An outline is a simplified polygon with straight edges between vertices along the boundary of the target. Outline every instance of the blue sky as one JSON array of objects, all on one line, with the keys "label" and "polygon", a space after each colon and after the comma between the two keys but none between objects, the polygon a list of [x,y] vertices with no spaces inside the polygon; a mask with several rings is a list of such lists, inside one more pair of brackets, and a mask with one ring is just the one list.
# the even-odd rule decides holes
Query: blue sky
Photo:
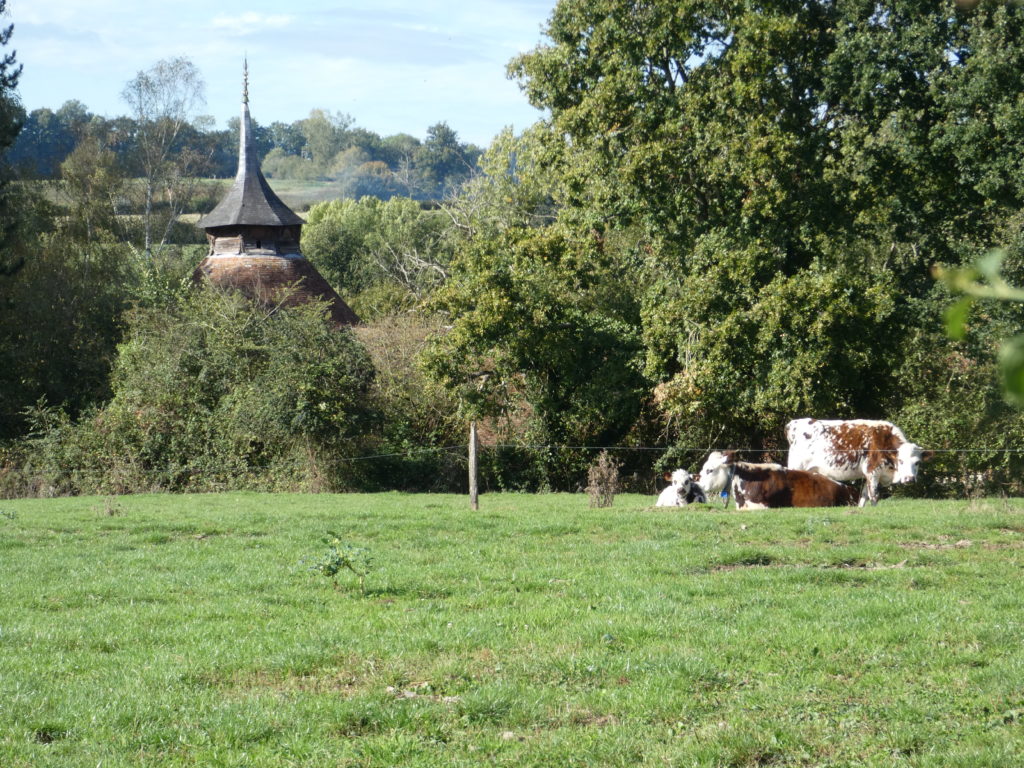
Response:
[{"label": "blue sky", "polygon": [[255,0],[7,0],[8,22],[16,25],[10,45],[25,68],[18,88],[25,109],[56,108],[75,98],[99,115],[114,116],[128,112],[119,95],[126,81],[161,59],[186,56],[198,67],[206,84],[206,112],[222,127],[239,111],[242,61],[247,54],[250,73],[250,105],[254,119],[263,124],[300,120],[317,108],[351,115],[357,125],[384,135],[405,132],[423,139],[429,126],[445,120],[464,140],[484,146],[506,125],[520,131],[541,117],[504,73],[510,58],[543,42],[542,31],[556,0],[293,0],[287,3]]}]

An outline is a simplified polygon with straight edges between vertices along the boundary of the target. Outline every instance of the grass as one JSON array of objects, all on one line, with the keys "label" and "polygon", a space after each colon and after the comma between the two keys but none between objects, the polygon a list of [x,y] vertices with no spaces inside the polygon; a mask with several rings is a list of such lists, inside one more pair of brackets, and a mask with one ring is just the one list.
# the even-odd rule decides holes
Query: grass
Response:
[{"label": "grass", "polygon": [[[1019,588],[1024,550],[1024,500],[945,502],[890,500],[871,510],[783,510],[737,513],[714,508],[654,509],[649,498],[621,495],[612,509],[589,509],[586,495],[486,495],[477,514],[460,497],[427,495],[224,495],[0,501],[0,764],[6,768],[50,766],[584,766],[1018,766],[1024,750],[1024,612]],[[342,572],[337,583],[311,569],[324,554],[328,529],[373,558],[364,586]]]},{"label": "grass", "polygon": [[[301,215],[315,204],[336,199],[341,196],[341,187],[337,181],[283,179],[269,178],[268,182],[276,194],[291,208]],[[54,184],[43,182],[26,182],[51,202],[61,204],[66,202],[58,192]],[[228,193],[234,178],[219,179],[207,178],[204,182],[218,185],[219,189],[218,199]],[[209,210],[201,213],[186,213],[178,217],[183,221],[194,223]]]}]

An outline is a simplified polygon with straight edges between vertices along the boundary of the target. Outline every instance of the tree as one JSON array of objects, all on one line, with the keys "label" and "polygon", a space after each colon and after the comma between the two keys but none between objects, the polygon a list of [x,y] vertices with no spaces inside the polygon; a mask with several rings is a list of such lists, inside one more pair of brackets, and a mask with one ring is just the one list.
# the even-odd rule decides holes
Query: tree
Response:
[{"label": "tree", "polygon": [[310,112],[309,117],[301,123],[301,131],[305,139],[304,151],[308,153],[316,166],[325,172],[336,154],[346,146],[345,134],[352,124],[352,118],[344,113],[332,114],[320,109],[315,109]]},{"label": "tree", "polygon": [[285,155],[300,155],[305,142],[300,125],[296,123],[287,124],[278,121],[272,123],[269,128],[273,148],[280,149]]},{"label": "tree", "polygon": [[[783,412],[801,408],[869,416],[898,407],[899,352],[887,341],[936,322],[929,266],[935,262],[957,263],[1001,231],[1024,203],[1020,166],[1024,139],[1019,96],[1024,90],[1024,10],[1017,5],[983,4],[969,13],[952,4],[903,0],[848,3],[771,1],[758,4],[605,0],[560,0],[547,27],[549,41],[509,65],[534,105],[549,111],[546,168],[559,179],[560,224],[603,233],[638,225],[647,239],[647,279],[637,282],[649,379],[659,384],[666,416],[704,435],[720,434],[728,420],[728,439],[768,440]],[[817,361],[801,354],[801,336],[824,346]],[[887,352],[869,356],[864,339],[876,339]],[[855,302],[836,292],[843,285],[862,292]],[[777,324],[782,311],[795,314],[788,326]],[[872,382],[869,389],[850,389],[854,380]],[[783,338],[764,335],[773,327]],[[803,304],[817,309],[802,316]]]},{"label": "tree", "polygon": [[446,190],[452,189],[475,172],[475,162],[480,153],[476,149],[460,143],[456,132],[446,122],[440,122],[428,128],[426,139],[416,151],[414,158],[420,185],[427,195],[437,199],[442,198]]},{"label": "tree", "polygon": [[[122,90],[122,99],[129,105],[136,123],[135,148],[137,160],[143,176],[143,196],[142,215],[143,227],[142,250],[149,257],[154,246],[166,243],[174,222],[195,190],[197,179],[209,156],[193,148],[180,146],[178,139],[196,118],[198,108],[205,104],[205,86],[195,65],[185,57],[158,61],[147,71],[140,71]],[[159,192],[163,193],[166,210],[163,220],[163,228],[157,240],[156,198]]]},{"label": "tree", "polygon": [[[542,229],[511,228],[491,237],[475,239],[459,249],[448,281],[433,295],[430,305],[450,320],[452,329],[438,337],[425,363],[434,377],[459,394],[467,418],[498,414],[524,400],[530,405],[529,435],[532,441],[552,446],[614,444],[628,434],[639,414],[645,383],[639,369],[640,342],[638,308],[628,287],[636,278],[631,242],[593,237],[580,241],[556,226]],[[548,456],[545,460],[543,484],[556,488],[570,487],[574,476],[586,471],[587,460],[563,463],[560,456]]]},{"label": "tree", "polygon": [[[17,137],[22,125],[23,111],[16,95],[16,89],[23,66],[16,63],[15,52],[11,51],[0,56],[0,155],[6,153]],[[17,225],[17,216],[14,211],[18,204],[9,184],[9,171],[5,166],[0,171],[0,247],[0,277],[12,274],[24,265],[24,254],[14,247],[14,238]],[[13,33],[13,23],[0,31],[0,48],[7,47]],[[6,12],[6,0],[0,0],[0,16]]]},{"label": "tree", "polygon": [[303,251],[331,283],[342,287],[358,313],[365,319],[387,314],[402,306],[415,305],[447,277],[452,245],[449,239],[450,219],[441,211],[424,209],[415,201],[402,197],[393,197],[385,201],[372,197],[365,197],[359,200],[342,199],[316,205],[311,209],[303,233]]},{"label": "tree", "polygon": [[0,438],[19,437],[26,428],[25,410],[42,399],[75,415],[109,396],[109,376],[116,345],[120,338],[120,319],[136,282],[134,265],[125,247],[95,228],[89,241],[67,217],[57,218],[43,201],[37,201],[34,207],[24,206],[20,209],[22,231],[18,234],[31,245],[32,254],[21,270],[4,281],[3,300],[0,304],[0,427]]},{"label": "tree", "polygon": [[113,235],[118,229],[115,219],[116,200],[123,194],[125,182],[114,153],[105,146],[103,141],[93,136],[84,137],[61,165],[61,180],[58,188],[68,203],[67,212],[68,232],[87,243],[102,234]]}]

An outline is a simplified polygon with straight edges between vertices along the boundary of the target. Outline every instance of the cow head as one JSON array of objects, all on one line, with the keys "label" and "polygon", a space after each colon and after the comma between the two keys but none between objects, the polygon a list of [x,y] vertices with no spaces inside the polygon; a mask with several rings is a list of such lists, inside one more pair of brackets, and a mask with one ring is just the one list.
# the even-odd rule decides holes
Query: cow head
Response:
[{"label": "cow head", "polygon": [[709,495],[718,494],[727,488],[731,474],[732,452],[723,452],[715,451],[710,454],[699,473],[697,481],[700,487]]},{"label": "cow head", "polygon": [[913,443],[905,442],[899,446],[897,453],[897,459],[896,474],[893,480],[894,483],[910,483],[916,480],[920,462],[930,459],[933,455],[933,451],[923,451],[921,447]]},{"label": "cow head", "polygon": [[672,485],[678,486],[682,488],[687,488],[691,483],[694,480],[688,471],[682,468],[674,470],[668,478]]}]

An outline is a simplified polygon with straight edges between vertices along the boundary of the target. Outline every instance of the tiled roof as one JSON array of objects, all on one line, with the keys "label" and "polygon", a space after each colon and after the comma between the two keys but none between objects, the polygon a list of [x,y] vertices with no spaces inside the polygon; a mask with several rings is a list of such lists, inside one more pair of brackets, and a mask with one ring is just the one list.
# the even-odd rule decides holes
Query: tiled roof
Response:
[{"label": "tiled roof", "polygon": [[302,225],[303,220],[286,205],[272,190],[261,172],[253,143],[249,108],[247,100],[243,102],[240,126],[240,147],[238,171],[233,186],[223,200],[208,214],[200,220],[198,225],[205,229],[224,226],[243,225],[287,226]]}]

